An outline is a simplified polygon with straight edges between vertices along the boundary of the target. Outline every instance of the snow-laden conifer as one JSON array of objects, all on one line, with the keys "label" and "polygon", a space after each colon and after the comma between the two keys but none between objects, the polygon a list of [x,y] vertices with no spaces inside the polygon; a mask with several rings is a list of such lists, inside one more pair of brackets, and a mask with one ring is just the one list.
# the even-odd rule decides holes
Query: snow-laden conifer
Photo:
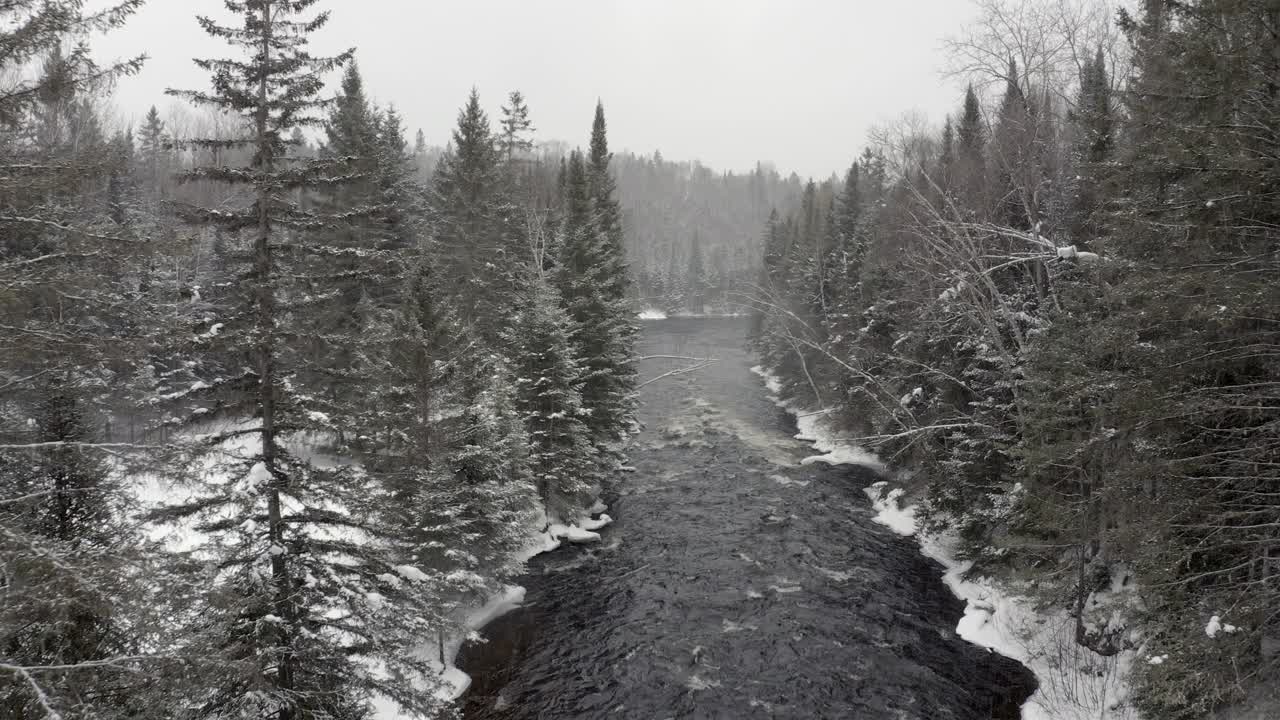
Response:
[{"label": "snow-laden conifer", "polygon": [[[248,0],[226,3],[241,24],[226,25],[201,17],[202,28],[240,52],[236,57],[195,61],[213,77],[209,91],[173,91],[177,96],[242,117],[242,133],[233,138],[190,139],[189,147],[250,148],[247,164],[203,164],[186,175],[187,180],[214,180],[242,189],[243,204],[186,208],[189,221],[220,225],[234,241],[227,290],[220,303],[192,318],[191,349],[200,349],[195,360],[163,375],[166,402],[204,409],[211,421],[182,431],[184,471],[175,480],[187,496],[156,511],[155,516],[188,532],[182,550],[205,567],[208,611],[192,618],[186,653],[219,660],[195,674],[183,714],[195,717],[357,717],[375,695],[387,697],[412,712],[426,714],[436,708],[434,669],[412,649],[433,627],[429,592],[433,571],[402,562],[404,540],[389,533],[380,513],[391,501],[389,488],[346,455],[377,428],[346,423],[363,415],[348,408],[346,392],[359,387],[350,373],[358,359],[338,364],[332,376],[316,346],[301,340],[329,330],[323,309],[346,296],[348,273],[317,271],[323,260],[353,257],[381,261],[386,249],[332,241],[344,224],[368,216],[364,210],[331,212],[307,201],[310,194],[330,194],[363,177],[346,157],[310,159],[289,153],[293,128],[319,125],[330,103],[320,97],[326,75],[349,61],[352,53],[315,57],[307,49],[309,36],[329,19],[311,0]],[[373,325],[386,310],[362,294],[353,312]]]}]

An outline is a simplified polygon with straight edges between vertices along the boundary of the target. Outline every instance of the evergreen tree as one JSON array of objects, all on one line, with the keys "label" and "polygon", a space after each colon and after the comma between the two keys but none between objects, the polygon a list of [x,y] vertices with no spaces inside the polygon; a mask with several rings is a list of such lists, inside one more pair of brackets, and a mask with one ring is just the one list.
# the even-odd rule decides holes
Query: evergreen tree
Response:
[{"label": "evergreen tree", "polygon": [[707,276],[703,261],[703,255],[698,234],[694,233],[691,240],[689,252],[689,262],[686,274],[686,282],[687,294],[686,307],[691,313],[700,314],[706,311]]},{"label": "evergreen tree", "polygon": [[558,243],[558,261],[553,280],[573,326],[571,333],[575,362],[583,371],[582,401],[586,412],[585,420],[598,447],[603,451],[622,438],[629,422],[634,371],[631,367],[633,327],[628,303],[617,276],[626,270],[620,263],[612,241],[600,222],[605,216],[599,212],[592,196],[589,172],[580,153],[573,152],[567,165],[565,216]]},{"label": "evergreen tree", "polygon": [[167,135],[164,122],[160,118],[157,109],[153,104],[145,118],[139,134],[139,160],[141,164],[142,184],[148,199],[152,204],[151,213],[156,214],[159,210],[154,206],[162,197],[164,190],[168,187],[167,178],[170,171],[170,157],[168,147],[171,140]]},{"label": "evergreen tree", "polygon": [[598,476],[596,452],[590,441],[592,434],[585,421],[588,417],[582,402],[583,370],[575,361],[572,337],[574,326],[552,287],[536,274],[526,274],[516,311],[504,336],[515,360],[516,407],[522,418],[528,435],[530,466],[547,522],[570,522],[577,519],[591,502],[594,482]]},{"label": "evergreen tree", "polygon": [[[42,718],[55,712],[66,718],[108,718],[147,717],[149,700],[161,696],[155,675],[132,672],[145,650],[144,636],[132,623],[155,620],[145,604],[154,600],[140,584],[151,580],[141,573],[152,570],[149,551],[125,521],[127,496],[100,458],[87,449],[98,440],[89,429],[79,379],[55,370],[58,376],[41,384],[29,439],[41,449],[17,454],[0,449],[0,459],[8,467],[0,476],[0,564],[5,570],[6,599],[0,612],[0,655],[6,671],[0,675],[0,706],[6,719]],[[20,667],[64,669],[23,672]],[[153,626],[151,640],[165,637]]]},{"label": "evergreen tree", "polygon": [[602,103],[598,102],[595,111],[590,142],[587,167],[589,194],[598,215],[597,223],[608,242],[605,248],[607,255],[600,260],[610,266],[610,275],[606,292],[611,299],[619,300],[627,294],[628,276],[623,238],[622,211],[616,196],[616,183],[610,165],[612,155],[608,150],[607,127]]},{"label": "evergreen tree", "polygon": [[430,588],[437,635],[466,632],[461,613],[453,612],[458,604],[491,592],[521,568],[512,563],[515,551],[527,545],[538,502],[530,475],[527,436],[513,396],[513,381],[501,358],[491,354],[477,359],[477,344],[454,310],[447,284],[440,282],[430,253],[424,254],[411,274],[402,306],[379,346],[387,351],[367,371],[388,378],[368,400],[373,422],[387,427],[391,438],[365,461],[374,468],[394,500],[382,516],[403,537],[406,561],[434,569],[440,575]]},{"label": "evergreen tree", "polygon": [[847,171],[840,196],[831,206],[828,218],[827,255],[824,261],[820,292],[826,330],[832,336],[839,334],[856,301],[855,288],[858,282],[865,247],[861,235],[862,202],[859,164],[855,161]]},{"label": "evergreen tree", "polygon": [[1105,231],[1101,223],[1101,201],[1107,174],[1106,164],[1111,158],[1114,145],[1114,120],[1110,84],[1104,55],[1100,47],[1094,58],[1082,68],[1075,110],[1072,116],[1075,134],[1072,151],[1075,168],[1074,192],[1068,208],[1067,228],[1078,247],[1088,248],[1097,243]]},{"label": "evergreen tree", "polygon": [[956,175],[957,193],[963,202],[964,208],[970,212],[977,212],[983,209],[984,201],[982,197],[985,185],[985,156],[986,132],[978,99],[971,83],[966,89],[962,111],[956,132],[957,138],[957,168]]},{"label": "evergreen tree", "polygon": [[[146,261],[126,226],[128,156],[123,137],[108,138],[94,109],[100,84],[138,71],[141,59],[98,65],[76,38],[88,31],[110,31],[124,24],[142,3],[135,1],[110,4],[89,14],[78,2],[17,0],[0,5],[0,210],[0,450],[0,666],[0,714],[15,719],[159,717],[147,704],[161,695],[160,680],[145,654],[169,639],[149,611],[152,602],[137,575],[151,570],[151,554],[125,522],[126,496],[114,482],[105,451],[120,454],[114,467],[126,467],[134,457],[108,435],[122,372],[136,359],[138,310],[134,269]],[[146,639],[139,623],[154,634]]]},{"label": "evergreen tree", "polygon": [[435,710],[434,671],[408,649],[429,633],[432,608],[421,589],[428,573],[400,561],[402,541],[378,521],[389,499],[383,484],[358,465],[315,463],[300,443],[320,439],[338,453],[352,454],[342,437],[372,434],[373,428],[335,426],[331,415],[360,417],[326,401],[306,369],[310,360],[296,341],[318,319],[305,300],[337,290],[311,271],[310,258],[333,252],[322,240],[335,226],[334,218],[300,207],[289,190],[333,189],[344,184],[345,159],[303,160],[288,157],[288,135],[295,126],[318,125],[324,74],[347,63],[352,53],[317,58],[307,51],[308,36],[326,23],[327,13],[310,14],[315,0],[248,0],[226,3],[244,22],[236,27],[200,19],[207,33],[244,52],[247,58],[198,60],[213,77],[212,91],[172,91],[176,95],[241,116],[245,133],[234,139],[196,140],[195,144],[252,148],[248,166],[199,166],[187,177],[221,181],[247,189],[252,204],[232,210],[196,209],[191,218],[249,234],[248,267],[240,267],[222,326],[202,337],[223,356],[235,352],[250,360],[251,368],[238,378],[212,367],[214,379],[197,382],[177,394],[187,402],[219,395],[226,410],[245,419],[195,439],[186,452],[197,468],[190,501],[158,510],[157,519],[192,522],[209,541],[192,551],[219,571],[208,579],[208,611],[194,622],[185,653],[219,659],[195,679],[182,714],[197,717],[268,715],[281,718],[364,716],[374,695],[386,697],[410,711],[425,714]]},{"label": "evergreen tree", "polygon": [[499,347],[500,322],[514,304],[515,276],[529,261],[527,250],[517,240],[513,207],[505,192],[496,143],[487,116],[481,108],[478,93],[473,89],[458,116],[458,124],[452,135],[452,149],[442,159],[437,168],[432,188],[431,223],[437,249],[442,256],[444,277],[452,279],[462,318],[479,328],[482,340],[491,347]]},{"label": "evergreen tree", "polygon": [[1011,57],[1008,64],[1005,92],[1002,97],[990,148],[993,164],[996,199],[995,219],[1008,227],[1027,229],[1031,228],[1031,218],[1036,216],[1035,209],[1028,204],[1029,199],[1023,179],[1031,166],[1035,127],[1028,99],[1025,95],[1020,82],[1016,60]]},{"label": "evergreen tree", "polygon": [[[1124,500],[1112,522],[1122,532],[1137,524],[1145,545],[1130,545],[1149,581],[1168,590],[1149,600],[1151,636],[1172,662],[1170,667],[1143,669],[1147,687],[1141,705],[1148,715],[1175,718],[1204,717],[1214,705],[1242,699],[1241,687],[1226,679],[1267,672],[1275,663],[1261,648],[1280,633],[1274,609],[1280,601],[1280,576],[1274,571],[1280,540],[1273,521],[1278,511],[1274,490],[1280,482],[1280,413],[1269,385],[1280,371],[1276,316],[1280,213],[1270,196],[1276,186],[1275,152],[1280,123],[1276,78],[1280,62],[1270,24],[1280,18],[1275,5],[1264,0],[1205,0],[1195,3],[1149,3],[1142,24],[1130,30],[1139,63],[1126,95],[1125,148],[1117,154],[1115,185],[1122,194],[1105,219],[1125,242],[1115,249],[1137,266],[1105,291],[1128,299],[1125,308],[1109,317],[1105,329],[1146,344],[1141,362],[1111,404],[1125,416],[1118,429],[1131,434],[1138,461],[1126,472],[1106,476]],[[1218,607],[1231,607],[1239,632],[1224,639],[1179,631]]]},{"label": "evergreen tree", "polygon": [[533,147],[533,142],[529,135],[534,130],[529,115],[529,109],[520,91],[511,91],[508,97],[508,104],[502,107],[503,116],[500,123],[501,131],[498,144],[502,157],[507,163],[511,163],[517,155],[529,152]]},{"label": "evergreen tree", "polygon": [[583,394],[593,438],[601,449],[623,437],[630,427],[635,377],[633,358],[636,329],[628,302],[629,274],[623,241],[622,212],[616,196],[616,185],[610,166],[606,124],[602,102],[596,106],[587,161],[570,159],[563,192],[568,210],[563,242],[560,290],[570,316],[579,327],[575,339],[579,363],[587,371]]},{"label": "evergreen tree", "polygon": [[956,157],[955,142],[955,132],[950,114],[945,119],[938,164],[938,169],[935,180],[941,187],[944,197],[949,197],[953,187],[955,176]]},{"label": "evergreen tree", "polygon": [[985,130],[982,119],[980,105],[972,84],[966,88],[960,122],[957,133],[960,151],[966,157],[972,159],[980,157],[985,141]]}]

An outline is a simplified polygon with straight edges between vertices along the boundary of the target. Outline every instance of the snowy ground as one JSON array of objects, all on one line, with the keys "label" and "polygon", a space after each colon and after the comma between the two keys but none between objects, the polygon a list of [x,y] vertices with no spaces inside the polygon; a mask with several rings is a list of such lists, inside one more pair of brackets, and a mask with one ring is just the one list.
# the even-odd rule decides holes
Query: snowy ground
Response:
[{"label": "snowy ground", "polygon": [[[466,640],[479,639],[484,625],[522,605],[526,589],[516,585],[505,585],[497,592],[460,609],[463,632],[439,638],[427,638],[413,651],[423,658],[431,660],[439,672],[440,685],[436,696],[443,701],[453,701],[463,696],[472,680],[453,663]],[[226,441],[195,466],[199,477],[197,483],[185,482],[177,476],[153,473],[123,477],[143,510],[188,501],[199,483],[221,484],[250,481],[259,470],[255,465],[243,480],[233,476],[227,466],[257,455],[260,444],[257,434],[245,433]],[[565,542],[577,544],[599,542],[601,537],[598,531],[612,522],[605,505],[599,502],[573,521],[550,523],[544,528],[541,519],[528,529],[529,541],[514,558],[522,564],[537,555],[557,549]],[[186,551],[205,545],[209,540],[194,529],[194,520],[182,524],[152,527],[150,536],[175,551]],[[352,464],[350,459],[326,454],[317,438],[299,438],[288,443],[291,452],[317,466],[328,467]],[[397,720],[413,717],[403,713],[397,704],[382,696],[373,699],[374,720]],[[248,421],[216,421],[191,430],[192,435],[243,430],[253,425]],[[426,576],[412,566],[403,566],[404,571]],[[446,662],[439,663],[442,642]]]},{"label": "snowy ground", "polygon": [[[876,521],[905,536],[916,536],[923,554],[939,562],[946,569],[942,580],[968,606],[955,631],[965,639],[1023,663],[1036,675],[1041,687],[1022,707],[1023,720],[1133,720],[1139,716],[1125,704],[1129,695],[1128,673],[1142,651],[1126,651],[1112,657],[1102,657],[1074,642],[1075,622],[1065,611],[1042,613],[1030,599],[1005,584],[989,578],[965,578],[973,563],[957,560],[955,538],[947,535],[926,535],[920,531],[915,506],[902,504],[903,490],[883,480],[864,489],[877,512]],[[809,441],[822,453],[802,461],[860,465],[883,471],[885,467],[875,456],[825,427],[822,412],[806,412],[779,402],[780,406],[797,416],[798,439]],[[1137,600],[1136,587],[1117,578],[1109,592],[1097,593],[1088,602],[1105,616]],[[759,366],[753,368],[775,397],[781,387],[777,378]]]}]

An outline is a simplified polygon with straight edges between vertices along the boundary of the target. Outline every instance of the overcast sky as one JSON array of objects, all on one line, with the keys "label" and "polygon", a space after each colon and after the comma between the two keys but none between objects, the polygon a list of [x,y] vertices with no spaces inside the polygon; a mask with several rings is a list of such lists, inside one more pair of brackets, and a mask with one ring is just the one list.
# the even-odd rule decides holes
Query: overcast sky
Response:
[{"label": "overcast sky", "polygon": [[[495,116],[508,90],[520,89],[528,99],[539,138],[586,144],[596,98],[605,101],[611,147],[648,153],[658,149],[669,159],[698,159],[716,169],[747,169],[758,160],[773,161],[780,171],[822,177],[846,167],[862,146],[867,128],[915,107],[938,119],[959,103],[957,83],[939,75],[945,61],[940,42],[971,14],[967,0],[326,0],[333,22],[314,42],[318,52],[354,46],[371,97],[399,108],[411,133],[421,127],[430,143],[443,145],[469,88],[476,85],[486,106]],[[174,101],[162,95],[165,87],[206,88],[209,81],[189,60],[196,55],[225,54],[224,47],[202,35],[193,15],[220,14],[223,0],[150,0],[128,27],[96,43],[104,59],[144,51],[151,57],[141,76],[125,80],[117,91],[117,110],[133,123],[154,103],[163,111]]]}]

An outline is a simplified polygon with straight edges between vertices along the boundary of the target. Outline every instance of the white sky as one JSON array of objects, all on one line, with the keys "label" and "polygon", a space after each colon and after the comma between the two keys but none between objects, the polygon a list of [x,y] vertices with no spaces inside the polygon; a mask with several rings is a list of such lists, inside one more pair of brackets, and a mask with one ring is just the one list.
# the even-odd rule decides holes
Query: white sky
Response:
[{"label": "white sky", "polygon": [[[780,171],[820,177],[844,170],[862,147],[868,127],[915,107],[937,121],[960,103],[959,84],[940,75],[945,62],[941,39],[956,32],[971,12],[968,0],[322,0],[334,18],[314,43],[317,52],[355,46],[368,91],[381,104],[395,103],[411,134],[422,127],[430,144],[443,145],[470,87],[475,84],[493,117],[510,89],[520,89],[528,100],[539,138],[586,144],[596,97],[605,101],[611,148],[644,152],[659,150],[669,159],[699,159],[715,169],[748,169],[758,160],[774,162]],[[145,51],[151,58],[140,76],[123,81],[116,95],[117,111],[135,124],[153,103],[163,112],[175,101],[162,95],[165,87],[206,88],[209,80],[189,61],[194,55],[225,56],[225,46],[202,35],[193,15],[222,13],[222,0],[151,0],[127,27],[95,43],[101,60]]]}]

